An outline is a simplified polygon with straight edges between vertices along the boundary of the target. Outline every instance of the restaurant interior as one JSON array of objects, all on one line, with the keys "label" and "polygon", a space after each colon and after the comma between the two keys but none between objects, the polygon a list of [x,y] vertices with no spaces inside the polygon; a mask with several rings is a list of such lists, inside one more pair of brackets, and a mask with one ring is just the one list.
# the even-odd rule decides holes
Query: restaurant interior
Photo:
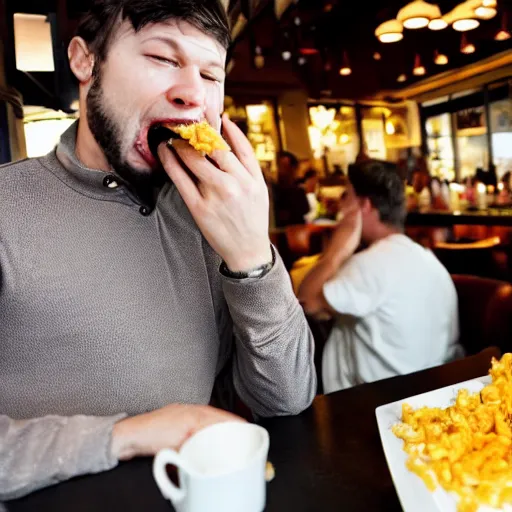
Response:
[{"label": "restaurant interior", "polygon": [[[424,171],[432,182],[415,193],[423,198],[410,208],[407,233],[422,244],[439,250],[454,272],[471,270],[472,274],[509,280],[508,249],[511,241],[509,223],[512,158],[511,44],[509,36],[510,0],[464,3],[449,0],[431,8],[423,3],[394,1],[385,7],[369,7],[363,3],[310,0],[269,2],[263,1],[227,1],[233,40],[227,67],[225,111],[246,132],[269,184],[279,181],[278,153],[285,150],[297,156],[300,164],[293,178],[299,181],[307,170],[315,170],[319,178],[316,196],[322,198],[306,227],[291,229],[271,215],[271,237],[286,258],[289,269],[300,257],[316,254],[329,234],[329,224],[336,218],[336,200],[340,197],[348,167],[359,155],[398,163],[409,186],[416,171]],[[1,76],[4,101],[0,163],[48,154],[65,129],[78,118],[78,90],[67,65],[66,48],[83,7],[80,1],[2,1],[3,72]]]},{"label": "restaurant interior", "polygon": [[[423,379],[412,376],[408,383],[388,382],[377,391],[362,387],[343,402],[320,396],[304,423],[266,423],[275,440],[276,490],[269,494],[268,510],[400,510],[374,427],[363,426],[360,434],[354,418],[375,424],[374,409],[379,405],[486,373],[491,356],[510,351],[512,308],[512,0],[440,0],[436,2],[393,0],[384,3],[347,0],[223,0],[231,25],[233,43],[228,54],[224,110],[249,138],[271,194],[270,238],[281,254],[296,291],[310,266],[329,243],[339,221],[339,201],[347,187],[349,166],[361,160],[392,161],[401,174],[407,197],[406,235],[433,252],[453,277],[458,296],[461,342],[468,356],[461,365],[428,372]],[[67,47],[87,2],[83,0],[0,0],[0,164],[42,156],[53,150],[63,132],[79,118],[78,87],[68,67]],[[289,224],[279,219],[271,188],[285,178],[303,188],[305,175],[312,170],[316,179],[311,210],[304,222]],[[58,509],[55,495],[43,494],[35,501],[17,502],[11,510],[65,510],[76,492],[85,502],[103,486],[93,481],[64,490]],[[152,510],[164,510],[143,465],[120,468],[108,485],[119,488],[123,479],[139,479]],[[309,319],[317,346],[316,367],[320,373],[322,350],[334,323]],[[121,506],[104,510],[127,510],[140,500],[131,487]],[[280,165],[283,151],[295,155],[299,166],[291,170]],[[361,467],[354,473],[347,468],[338,471],[346,458],[361,459]],[[291,485],[308,490],[291,497],[287,494]],[[350,446],[339,439],[359,435],[360,439]],[[372,480],[374,492],[366,493],[362,486]],[[279,483],[280,471],[289,475],[288,482]],[[298,439],[303,451],[291,456]],[[316,471],[316,480],[305,476]]]}]

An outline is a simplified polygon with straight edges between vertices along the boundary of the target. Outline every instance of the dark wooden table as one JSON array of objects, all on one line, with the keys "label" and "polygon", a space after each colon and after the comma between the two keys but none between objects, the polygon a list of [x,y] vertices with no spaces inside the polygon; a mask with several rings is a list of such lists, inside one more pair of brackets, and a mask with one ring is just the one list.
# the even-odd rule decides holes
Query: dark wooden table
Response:
[{"label": "dark wooden table", "polygon": [[[300,416],[267,420],[262,424],[269,430],[271,442],[269,457],[276,467],[276,478],[268,487],[267,512],[299,511],[399,512],[401,508],[390,477],[382,449],[375,419],[375,408],[381,405],[483,375],[487,373],[492,356],[500,357],[498,349],[490,348],[477,355],[433,369],[362,386],[317,398],[311,408]],[[82,477],[38,492],[25,498],[7,503],[8,512],[93,512],[134,511],[169,512],[173,508],[161,496],[152,478],[150,459],[142,459],[122,464],[112,471],[98,475]]]}]

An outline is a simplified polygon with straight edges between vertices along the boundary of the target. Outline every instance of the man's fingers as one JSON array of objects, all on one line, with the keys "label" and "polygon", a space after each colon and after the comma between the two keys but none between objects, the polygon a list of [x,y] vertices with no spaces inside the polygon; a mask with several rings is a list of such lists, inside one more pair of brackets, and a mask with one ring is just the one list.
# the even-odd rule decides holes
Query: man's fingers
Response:
[{"label": "man's fingers", "polygon": [[176,157],[164,142],[158,148],[158,154],[161,162],[165,170],[177,188],[180,194],[190,210],[193,211],[195,205],[199,203],[203,200],[202,196],[198,188],[192,179],[183,168]]},{"label": "man's fingers", "polygon": [[254,176],[262,176],[261,170],[253,149],[249,141],[243,133],[234,122],[231,121],[225,113],[222,118],[224,131],[223,134],[236,156],[245,168]]},{"label": "man's fingers", "polygon": [[251,174],[248,170],[233,152],[229,151],[215,150],[210,156],[211,160],[215,162],[221,170],[240,179],[245,179],[250,178]]},{"label": "man's fingers", "polygon": [[186,142],[181,140],[174,140],[172,145],[177,154],[184,164],[198,179],[202,183],[206,185],[222,185],[223,171],[217,168],[196,150]]}]

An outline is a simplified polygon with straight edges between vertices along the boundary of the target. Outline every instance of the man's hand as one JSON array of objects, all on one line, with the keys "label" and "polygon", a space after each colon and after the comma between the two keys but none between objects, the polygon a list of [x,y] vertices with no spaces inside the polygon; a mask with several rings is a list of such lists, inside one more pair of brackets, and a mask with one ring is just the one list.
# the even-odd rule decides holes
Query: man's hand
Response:
[{"label": "man's hand", "polygon": [[[272,257],[268,232],[269,206],[268,191],[258,162],[249,141],[238,128],[228,117],[224,115],[223,119],[225,136],[233,152],[216,151],[210,156],[219,168],[185,142],[180,140],[173,141],[173,146],[179,158],[163,144],[159,147],[158,153],[165,170],[176,186],[202,233],[212,247],[223,260],[231,271],[247,271],[271,261]],[[179,161],[180,159],[197,179],[197,183],[191,178]]]},{"label": "man's hand", "polygon": [[298,298],[306,313],[318,319],[324,319],[329,315],[331,316],[337,312],[329,304],[325,298],[323,291],[324,284],[333,278],[342,265],[352,256],[360,244],[362,231],[362,215],[358,204],[354,202],[354,206],[345,210],[343,219],[333,234],[326,250],[313,269],[307,274],[299,288]]},{"label": "man's hand", "polygon": [[[357,250],[361,242],[362,228],[362,216],[360,208],[353,208],[346,210],[342,220],[334,232],[326,252],[326,257],[334,259],[338,261],[338,267]],[[343,259],[338,258],[342,253]]]},{"label": "man's hand", "polygon": [[162,449],[167,448],[178,450],[184,442],[198,431],[213,424],[230,421],[246,421],[241,418],[225,411],[208,406],[196,405],[172,404],[161,409],[122,420],[115,425],[112,434],[112,443],[111,448],[113,456],[120,460],[127,460],[140,456],[153,456]]}]

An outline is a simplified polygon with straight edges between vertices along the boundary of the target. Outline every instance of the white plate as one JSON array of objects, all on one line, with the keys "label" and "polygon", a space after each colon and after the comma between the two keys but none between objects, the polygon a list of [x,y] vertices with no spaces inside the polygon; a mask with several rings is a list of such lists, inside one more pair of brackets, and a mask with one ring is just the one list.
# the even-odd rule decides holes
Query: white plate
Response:
[{"label": "white plate", "polygon": [[[444,408],[453,404],[459,390],[466,389],[471,393],[479,392],[483,387],[491,382],[489,375],[412,397],[376,408],[376,417],[384,451],[391,475],[404,512],[457,512],[457,504],[455,496],[438,487],[433,493],[429,491],[422,480],[406,468],[407,455],[403,450],[403,441],[395,436],[392,432],[391,427],[401,420],[402,403],[406,402],[415,409],[423,406]],[[480,507],[479,512],[493,512],[497,509],[488,507]],[[512,511],[512,507],[506,506],[503,511]]]}]

